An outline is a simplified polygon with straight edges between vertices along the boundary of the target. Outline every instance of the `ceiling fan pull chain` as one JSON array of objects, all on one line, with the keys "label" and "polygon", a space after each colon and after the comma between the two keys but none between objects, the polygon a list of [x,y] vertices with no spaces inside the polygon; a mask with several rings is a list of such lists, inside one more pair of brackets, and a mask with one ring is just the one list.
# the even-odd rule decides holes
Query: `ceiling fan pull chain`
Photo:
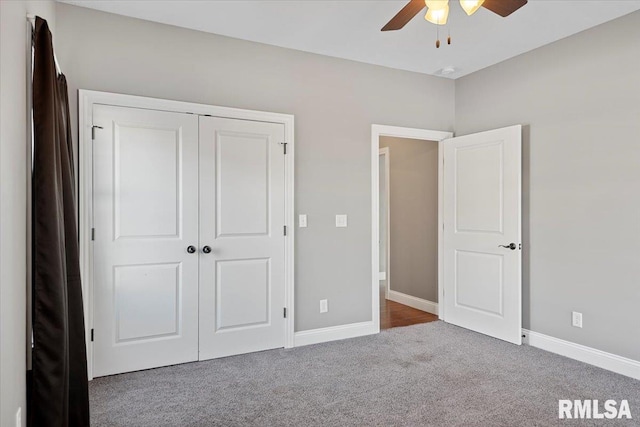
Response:
[{"label": "ceiling fan pull chain", "polygon": [[439,32],[439,25],[436,25],[437,33],[436,48],[439,48],[440,47]]},{"label": "ceiling fan pull chain", "polygon": [[448,28],[448,35],[447,44],[450,45],[451,45],[451,39],[450,32],[450,28]]}]

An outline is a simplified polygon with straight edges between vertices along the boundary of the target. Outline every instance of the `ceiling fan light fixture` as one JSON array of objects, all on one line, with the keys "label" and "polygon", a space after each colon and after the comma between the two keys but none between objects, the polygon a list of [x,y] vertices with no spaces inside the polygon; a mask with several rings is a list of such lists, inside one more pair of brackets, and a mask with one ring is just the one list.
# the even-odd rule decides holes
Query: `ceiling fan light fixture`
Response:
[{"label": "ceiling fan light fixture", "polygon": [[[445,25],[447,22],[449,11],[449,7],[448,2],[437,1],[437,3],[442,3],[435,6],[437,7],[428,7],[427,12],[425,16],[425,20],[437,25]],[[433,3],[431,2],[427,1],[424,3]]]},{"label": "ceiling fan light fixture", "polygon": [[460,5],[469,16],[476,12],[483,4],[485,0],[460,0]]},{"label": "ceiling fan light fixture", "polygon": [[438,10],[443,9],[448,6],[449,0],[424,0],[426,7],[431,9]]}]

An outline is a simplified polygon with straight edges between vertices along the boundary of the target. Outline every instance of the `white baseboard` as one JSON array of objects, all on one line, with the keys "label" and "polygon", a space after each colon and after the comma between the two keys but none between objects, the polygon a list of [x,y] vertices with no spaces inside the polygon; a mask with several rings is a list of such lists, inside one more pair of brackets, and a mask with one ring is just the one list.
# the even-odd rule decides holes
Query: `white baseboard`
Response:
[{"label": "white baseboard", "polygon": [[368,321],[331,327],[315,329],[306,331],[296,332],[294,335],[294,347],[320,343],[351,338],[378,333],[373,321]]},{"label": "white baseboard", "polygon": [[388,299],[399,303],[405,305],[433,314],[438,315],[438,303],[437,303],[423,299],[405,294],[397,291],[389,290]]},{"label": "white baseboard", "polygon": [[524,329],[522,329],[523,343],[535,347],[592,365],[623,375],[640,380],[640,361],[630,359],[578,344]]}]

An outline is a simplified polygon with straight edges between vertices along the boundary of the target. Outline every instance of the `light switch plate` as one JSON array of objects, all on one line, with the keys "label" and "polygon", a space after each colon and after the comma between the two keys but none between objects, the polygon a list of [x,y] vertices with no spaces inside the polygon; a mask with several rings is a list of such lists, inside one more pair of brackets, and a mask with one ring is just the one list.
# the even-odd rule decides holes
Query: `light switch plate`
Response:
[{"label": "light switch plate", "polygon": [[299,217],[299,227],[302,228],[307,227],[307,215],[305,214],[300,214]]},{"label": "light switch plate", "polygon": [[328,312],[328,300],[324,299],[322,300],[320,300],[320,313],[324,313]]},{"label": "light switch plate", "polygon": [[347,227],[347,215],[345,214],[339,214],[341,215],[336,215],[336,227]]}]

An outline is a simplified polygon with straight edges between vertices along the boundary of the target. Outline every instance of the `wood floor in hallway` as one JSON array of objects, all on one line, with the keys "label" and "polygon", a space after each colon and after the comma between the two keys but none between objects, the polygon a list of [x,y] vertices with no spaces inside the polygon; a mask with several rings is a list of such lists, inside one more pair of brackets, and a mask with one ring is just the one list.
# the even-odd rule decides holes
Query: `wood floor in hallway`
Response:
[{"label": "wood floor in hallway", "polygon": [[415,324],[426,323],[438,320],[438,316],[392,301],[385,299],[385,292],[384,287],[381,286],[380,291],[380,329],[387,329],[396,327],[413,325]]}]

